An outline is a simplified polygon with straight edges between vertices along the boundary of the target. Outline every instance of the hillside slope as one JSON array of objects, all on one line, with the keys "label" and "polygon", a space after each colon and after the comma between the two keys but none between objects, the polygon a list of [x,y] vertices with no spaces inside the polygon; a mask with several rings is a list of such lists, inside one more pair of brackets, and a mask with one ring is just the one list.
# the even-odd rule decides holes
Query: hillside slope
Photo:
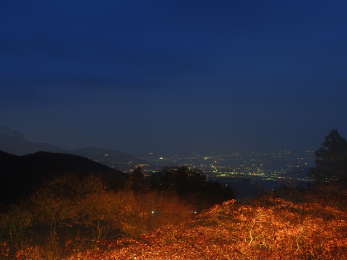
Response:
[{"label": "hillside slope", "polygon": [[24,155],[34,153],[41,151],[56,153],[65,153],[78,155],[100,163],[109,167],[122,170],[128,170],[139,164],[144,164],[146,162],[130,154],[110,149],[106,149],[94,147],[88,147],[77,149],[68,150],[57,146],[46,143],[34,142],[27,139],[23,133],[17,131],[4,126],[0,126],[0,150],[4,152],[10,153],[16,155]]},{"label": "hillside slope", "polygon": [[347,259],[347,190],[337,191],[335,186],[331,188],[322,188],[309,192],[292,192],[279,196],[271,196],[246,204],[240,204],[232,200],[216,206],[187,223],[177,226],[168,226],[146,235],[137,240],[133,239],[127,239],[104,242],[96,249],[77,253],[67,260],[83,259],[87,260],[96,259],[110,260],[115,259],[216,259]]},{"label": "hillside slope", "polygon": [[116,182],[121,182],[123,178],[123,173],[83,157],[74,155],[58,153],[39,152],[22,156],[18,156],[0,151],[0,190],[1,202],[9,202],[17,200],[31,192],[46,182],[52,180],[53,178],[67,174],[77,175],[82,177],[93,174]]}]

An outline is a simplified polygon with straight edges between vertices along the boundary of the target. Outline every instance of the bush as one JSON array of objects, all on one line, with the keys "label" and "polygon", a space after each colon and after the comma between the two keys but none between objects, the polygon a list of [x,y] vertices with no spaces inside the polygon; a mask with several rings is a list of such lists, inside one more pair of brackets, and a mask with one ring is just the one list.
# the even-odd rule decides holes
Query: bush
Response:
[{"label": "bush", "polygon": [[[246,259],[285,259],[289,260],[296,259],[317,259],[326,260],[345,259],[347,246],[347,193],[342,194],[329,187],[317,187],[313,190],[302,192],[287,190],[286,200],[275,194],[247,203],[239,203],[234,200],[228,201],[220,205],[216,205],[209,210],[199,215],[194,219],[181,224],[164,226],[153,232],[144,235],[138,240],[121,239],[108,242],[105,250],[88,250],[72,256],[68,259],[73,260],[79,257],[86,260],[99,259]],[[299,203],[297,197],[301,198]]]},{"label": "bush", "polygon": [[124,189],[116,191],[108,189],[106,185],[99,179],[92,176],[82,179],[69,176],[63,176],[52,181],[40,189],[22,204],[14,207],[0,216],[0,223],[1,239],[11,250],[12,255],[16,252],[20,254],[31,254],[36,259],[58,259],[77,250],[81,250],[95,246],[103,239],[117,238],[121,236],[135,237],[159,227],[171,223],[178,223],[192,216],[192,208],[174,194],[166,192],[153,192],[149,191],[137,193],[130,189]]}]

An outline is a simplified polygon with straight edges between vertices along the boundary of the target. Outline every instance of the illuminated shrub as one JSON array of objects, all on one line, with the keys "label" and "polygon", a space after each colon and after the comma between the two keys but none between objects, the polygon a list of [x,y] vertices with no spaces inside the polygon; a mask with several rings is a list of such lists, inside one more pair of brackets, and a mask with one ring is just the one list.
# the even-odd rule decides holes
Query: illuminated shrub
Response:
[{"label": "illuminated shrub", "polygon": [[[26,254],[35,259],[61,259],[64,255],[87,248],[94,247],[100,240],[130,236],[136,237],[143,233],[169,223],[179,223],[192,216],[192,209],[175,195],[164,192],[149,192],[137,193],[130,189],[125,189],[116,191],[108,189],[100,179],[91,176],[84,179],[68,176],[64,176],[54,180],[38,190],[32,197],[19,206],[13,208],[5,214],[0,215],[0,221],[1,241],[6,242],[12,253],[17,252],[18,257]],[[66,241],[75,241],[70,244]]]},{"label": "illuminated shrub", "polygon": [[70,256],[69,260],[78,259],[77,256],[87,260],[92,259],[289,259],[345,259],[347,246],[347,204],[346,195],[340,195],[330,189],[322,188],[309,192],[301,192],[301,202],[297,202],[295,198],[299,193],[293,191],[293,198],[284,199],[276,196],[271,196],[246,204],[240,204],[233,200],[215,206],[206,212],[199,215],[193,220],[177,225],[169,225],[159,228],[154,232],[143,235],[140,240],[119,239],[105,244],[105,250],[88,250],[78,255]]},{"label": "illuminated shrub", "polygon": [[[240,203],[234,200],[230,200],[215,206],[197,215],[193,215],[194,208],[183,202],[178,195],[166,191],[137,193],[130,189],[115,191],[109,190],[99,180],[91,178],[75,186],[72,179],[59,179],[41,189],[26,203],[13,208],[6,214],[0,216],[0,225],[3,241],[0,245],[0,252],[3,256],[16,255],[17,259],[86,259],[181,259],[335,259],[345,259],[347,244],[347,191],[341,186],[322,186],[306,192],[288,189],[247,203]],[[41,229],[41,241],[35,241],[35,234]]]}]

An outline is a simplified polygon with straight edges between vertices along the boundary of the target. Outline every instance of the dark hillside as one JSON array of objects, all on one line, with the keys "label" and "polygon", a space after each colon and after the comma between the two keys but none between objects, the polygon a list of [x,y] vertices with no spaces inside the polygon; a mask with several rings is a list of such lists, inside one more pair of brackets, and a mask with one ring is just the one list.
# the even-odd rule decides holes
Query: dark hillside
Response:
[{"label": "dark hillside", "polygon": [[68,154],[40,152],[23,156],[18,156],[2,152],[0,152],[0,176],[1,180],[0,187],[1,202],[13,202],[27,195],[44,183],[62,175],[74,175],[82,178],[87,176],[94,175],[102,178],[113,187],[119,186],[123,183],[124,179],[123,173],[83,157]]},{"label": "dark hillside", "polygon": [[139,164],[148,164],[148,163],[130,154],[110,149],[106,149],[94,147],[88,147],[77,149],[70,150],[60,147],[46,143],[36,142],[30,140],[26,138],[24,134],[15,130],[5,127],[0,126],[0,150],[9,153],[16,155],[24,155],[29,154],[36,153],[40,151],[44,151],[54,153],[66,153],[81,156],[115,169],[128,170],[134,167]]}]

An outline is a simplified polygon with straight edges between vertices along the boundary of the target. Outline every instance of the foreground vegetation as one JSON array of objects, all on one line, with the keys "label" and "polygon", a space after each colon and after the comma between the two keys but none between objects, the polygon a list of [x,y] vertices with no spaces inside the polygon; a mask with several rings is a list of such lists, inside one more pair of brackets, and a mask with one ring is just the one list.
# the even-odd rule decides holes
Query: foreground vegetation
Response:
[{"label": "foreground vegetation", "polygon": [[20,203],[1,208],[0,221],[0,259],[63,259],[68,260],[83,259],[87,260],[98,259],[268,259],[347,259],[347,142],[334,129],[316,153],[316,167],[311,170],[311,174],[316,180],[316,186],[306,190],[282,189],[254,200],[239,202],[232,200],[233,192],[222,185],[207,182],[201,171],[187,167],[166,168],[147,179],[139,168],[127,177],[126,182],[117,189],[112,189],[108,182],[96,176],[83,177],[76,175],[61,176],[46,184]]},{"label": "foreground vegetation", "polygon": [[[117,239],[102,239],[95,241],[94,246],[86,249],[76,240],[66,240],[65,252],[69,246],[70,255],[66,255],[65,260],[84,259],[228,259],[347,259],[347,195],[346,190],[337,186],[321,186],[308,191],[282,190],[273,194],[269,194],[257,200],[240,203],[234,200],[230,200],[215,206],[196,216],[189,214],[190,210],[175,200],[167,200],[163,205],[170,204],[176,213],[176,221],[170,213],[166,223],[162,223],[154,230],[143,225],[146,221],[138,222],[142,217],[146,219],[146,214],[141,215],[139,209],[131,208],[137,204],[125,203],[130,207],[126,218],[133,217],[133,226],[123,226],[124,230],[128,230],[128,234]],[[48,255],[49,245],[24,245],[16,251],[16,259],[62,259],[63,255]],[[108,197],[104,193],[102,200],[95,204],[102,208]],[[117,218],[118,227],[122,227],[122,220]],[[143,235],[134,235],[139,230],[143,231]],[[98,226],[94,226],[96,235],[99,230]],[[112,226],[103,226],[105,230]]]},{"label": "foreground vegetation", "polygon": [[168,168],[159,174],[146,179],[139,168],[128,176],[128,180],[119,188],[115,189],[104,179],[94,175],[84,176],[69,174],[58,177],[42,186],[28,197],[14,204],[6,204],[1,207],[0,218],[0,256],[5,259],[12,259],[16,256],[20,258],[24,248],[36,248],[34,255],[25,253],[24,259],[61,259],[78,251],[97,247],[102,240],[110,239],[131,238],[138,239],[140,235],[169,224],[174,225],[188,220],[199,211],[227,198],[232,197],[233,193],[222,185],[206,182],[201,172],[185,167]]},{"label": "foreground vegetation", "polygon": [[336,190],[336,187],[321,187],[309,192],[284,191],[279,195],[272,195],[250,203],[240,204],[232,200],[216,206],[192,220],[180,225],[172,225],[161,228],[155,232],[144,235],[140,240],[126,239],[101,243],[99,248],[75,254],[68,260],[79,259],[345,259],[347,255],[347,216],[346,191]]}]

